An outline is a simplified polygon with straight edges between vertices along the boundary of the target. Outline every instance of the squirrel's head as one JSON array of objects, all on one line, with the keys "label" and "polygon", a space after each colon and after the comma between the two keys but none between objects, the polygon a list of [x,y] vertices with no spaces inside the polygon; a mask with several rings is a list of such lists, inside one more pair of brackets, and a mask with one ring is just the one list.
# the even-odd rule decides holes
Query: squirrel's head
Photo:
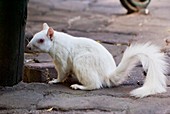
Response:
[{"label": "squirrel's head", "polygon": [[49,52],[50,49],[53,43],[54,32],[53,28],[49,27],[45,22],[43,25],[43,30],[35,34],[34,36],[28,44],[27,47],[29,50],[39,52]]}]

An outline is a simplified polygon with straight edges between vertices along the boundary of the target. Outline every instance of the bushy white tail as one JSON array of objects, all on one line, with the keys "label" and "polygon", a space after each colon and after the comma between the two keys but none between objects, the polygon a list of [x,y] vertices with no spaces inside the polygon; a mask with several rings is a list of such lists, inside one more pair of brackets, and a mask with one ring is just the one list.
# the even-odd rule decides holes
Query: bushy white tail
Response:
[{"label": "bushy white tail", "polygon": [[147,43],[145,44],[131,45],[131,46],[127,48],[120,63],[116,69],[115,69],[114,73],[111,78],[112,81],[116,84],[121,84],[126,78],[126,77],[128,74],[139,60],[140,60],[143,66],[144,70],[148,70],[147,75],[144,83],[143,86],[130,92],[131,96],[139,97],[141,98],[150,95],[158,93],[166,92],[166,76],[165,76],[167,69],[167,64],[165,61],[165,55],[162,53],[160,53],[160,48],[154,45],[151,45],[151,43]]}]

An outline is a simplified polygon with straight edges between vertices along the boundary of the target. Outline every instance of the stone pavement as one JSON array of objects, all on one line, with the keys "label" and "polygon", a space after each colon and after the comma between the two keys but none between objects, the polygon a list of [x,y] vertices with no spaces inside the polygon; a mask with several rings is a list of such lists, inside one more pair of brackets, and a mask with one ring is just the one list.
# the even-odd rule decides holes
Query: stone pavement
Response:
[{"label": "stone pavement", "polygon": [[[144,75],[140,64],[135,68],[129,76],[127,81],[119,87],[107,88],[91,91],[72,90],[69,86],[77,80],[70,78],[66,82],[59,84],[51,85],[44,83],[39,83],[48,81],[51,78],[56,76],[57,74],[51,59],[47,54],[31,54],[25,53],[25,64],[24,81],[13,87],[0,87],[0,114],[12,113],[15,114],[54,114],[58,113],[65,114],[81,114],[85,113],[92,114],[104,114],[102,113],[111,114],[170,114],[170,82],[168,79],[168,87],[166,93],[151,96],[141,99],[136,99],[129,96],[129,91],[142,85]],[[42,28],[42,23],[46,22],[56,30],[65,32],[77,36],[82,36],[91,38],[103,44],[112,54],[115,59],[117,64],[120,62],[123,52],[128,45],[133,42],[143,42],[150,41],[161,46],[164,52],[166,51],[167,55],[169,55],[169,46],[166,44],[165,39],[170,40],[170,14],[169,16],[170,6],[168,0],[158,0],[156,1],[152,0],[149,6],[150,11],[150,15],[143,15],[137,14],[125,15],[126,11],[120,4],[119,0],[30,0],[28,10],[28,18],[26,30],[29,38],[30,36],[38,31]],[[32,58],[34,62],[26,62]],[[169,79],[169,72],[166,77]],[[26,82],[33,82],[31,83],[24,83]]]}]

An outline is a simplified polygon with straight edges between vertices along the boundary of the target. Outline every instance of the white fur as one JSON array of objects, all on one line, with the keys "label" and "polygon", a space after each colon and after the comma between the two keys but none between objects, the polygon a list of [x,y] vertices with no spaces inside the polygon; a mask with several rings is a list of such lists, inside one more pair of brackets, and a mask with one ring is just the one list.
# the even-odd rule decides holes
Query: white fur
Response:
[{"label": "white fur", "polygon": [[[144,70],[148,70],[148,72],[143,86],[139,88],[132,91],[130,95],[137,97],[143,97],[157,93],[161,93],[166,91],[166,78],[164,74],[166,73],[167,66],[165,62],[165,57],[161,52],[160,54],[160,49],[156,46],[149,43],[132,45],[127,48],[120,63],[117,67],[114,60],[112,56],[102,45],[95,41],[87,38],[77,37],[72,36],[65,33],[55,31],[52,37],[52,40],[49,40],[48,31],[48,25],[44,23],[44,29],[35,35],[28,45],[28,47],[34,50],[40,50],[46,52],[50,54],[54,61],[55,67],[58,73],[58,78],[49,82],[50,83],[57,83],[62,81],[70,74],[76,76],[79,81],[82,85],[74,84],[70,87],[74,89],[89,90],[98,89],[106,86],[108,87],[121,84],[126,78],[128,74],[139,60],[140,60],[144,68]],[[37,40],[41,38],[45,39],[45,42],[41,44],[37,44]]]}]

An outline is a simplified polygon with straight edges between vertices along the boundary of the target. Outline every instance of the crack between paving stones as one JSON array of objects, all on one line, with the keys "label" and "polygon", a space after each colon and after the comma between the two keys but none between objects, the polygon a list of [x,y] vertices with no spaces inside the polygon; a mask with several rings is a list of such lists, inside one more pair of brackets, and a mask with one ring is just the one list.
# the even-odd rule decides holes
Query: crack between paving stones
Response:
[{"label": "crack between paving stones", "polygon": [[0,105],[0,111],[3,110],[8,110],[12,108],[8,108],[4,106],[1,107]]},{"label": "crack between paving stones", "polygon": [[[129,94],[125,94],[124,96],[121,95],[120,97],[117,93],[116,95],[110,94],[97,94],[99,96],[105,96],[115,98],[125,98],[134,99],[132,96],[131,98]],[[96,94],[91,93],[86,93],[78,94],[74,94],[72,93],[59,91],[58,93],[61,94],[65,93],[63,94],[73,95],[77,96],[86,97],[96,96]],[[149,97],[160,98],[170,98],[170,96],[161,96],[153,95]],[[168,85],[168,87],[169,87],[169,86]]]},{"label": "crack between paving stones", "polygon": [[118,42],[111,42],[99,40],[96,40],[96,41],[101,43],[113,45],[118,45],[116,46],[121,45],[129,46],[130,44],[131,43]]},{"label": "crack between paving stones", "polygon": [[74,111],[83,111],[81,112],[90,111],[95,111],[99,110],[97,111],[108,112],[114,112],[112,111],[116,112],[115,111],[119,112],[117,111],[122,112],[127,110],[125,109],[115,109],[104,107],[96,107],[92,108],[88,107],[90,108],[87,107],[74,109],[70,108],[66,109],[59,107],[55,108],[57,107],[48,106],[50,107],[39,108],[36,110],[47,110],[51,108],[53,109],[50,111],[59,111],[63,112]]},{"label": "crack between paving stones", "polygon": [[[90,93],[89,93],[75,94],[67,92],[58,91],[57,93],[59,94],[63,94],[64,92],[64,94],[73,95],[77,96],[86,97],[96,96],[96,94]],[[130,97],[126,95],[127,96],[119,96],[116,94],[117,95],[107,94],[97,94],[99,96],[106,96],[114,98],[130,98]]]},{"label": "crack between paving stones", "polygon": [[[89,33],[87,32],[101,33],[111,33],[119,35],[124,35],[137,36],[137,33],[129,32],[128,33],[122,32],[117,32],[119,31],[115,32],[107,30],[83,30],[70,28],[69,30],[68,28],[68,31],[75,31]],[[67,30],[66,30],[66,31],[67,31]]]}]

